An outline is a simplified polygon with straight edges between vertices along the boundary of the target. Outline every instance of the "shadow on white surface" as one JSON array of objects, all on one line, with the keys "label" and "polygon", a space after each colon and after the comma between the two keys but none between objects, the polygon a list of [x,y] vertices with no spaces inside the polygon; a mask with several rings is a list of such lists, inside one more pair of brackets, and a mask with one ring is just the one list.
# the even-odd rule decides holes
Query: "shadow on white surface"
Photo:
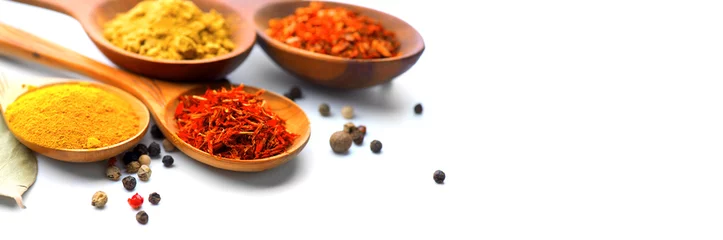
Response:
[{"label": "shadow on white surface", "polygon": [[282,94],[290,89],[294,86],[300,86],[304,97],[296,102],[307,101],[312,98],[330,102],[346,102],[356,107],[365,108],[378,109],[384,111],[396,111],[405,108],[399,98],[403,98],[407,97],[404,89],[398,88],[394,88],[394,80],[388,83],[363,89],[348,90],[328,88],[323,86],[312,84],[296,77],[288,73],[274,64],[272,61],[267,64],[259,65],[255,63],[250,63],[254,68],[253,70],[258,72],[264,79],[247,79],[246,75],[234,74],[229,76],[230,81],[236,83],[243,83],[255,86],[269,89],[280,94]]},{"label": "shadow on white surface", "polygon": [[81,178],[87,181],[97,181],[106,179],[105,173],[105,169],[107,165],[107,161],[105,160],[97,162],[87,163],[75,163],[62,161],[49,158],[44,156],[38,155],[38,161],[43,161],[41,164],[45,167],[56,169],[61,172],[65,175],[70,175]]},{"label": "shadow on white surface", "polygon": [[237,183],[256,188],[271,188],[278,187],[290,182],[299,172],[300,164],[303,159],[299,156],[286,163],[275,168],[260,172],[238,172],[216,168],[188,158],[189,161],[184,161],[184,164],[196,165],[193,168],[202,168],[212,172],[212,174],[208,174],[208,176],[222,182]]},{"label": "shadow on white surface", "polygon": [[21,208],[18,206],[17,205],[13,198],[6,197],[2,196],[4,197],[0,197],[0,208],[4,209],[8,209],[10,210],[18,208],[17,209]]}]

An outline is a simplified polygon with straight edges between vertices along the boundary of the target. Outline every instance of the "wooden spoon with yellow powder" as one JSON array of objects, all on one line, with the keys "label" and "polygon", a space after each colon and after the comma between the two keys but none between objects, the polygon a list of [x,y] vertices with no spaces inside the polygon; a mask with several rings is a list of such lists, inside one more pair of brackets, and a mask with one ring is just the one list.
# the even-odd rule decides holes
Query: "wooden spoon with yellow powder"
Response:
[{"label": "wooden spoon with yellow powder", "polygon": [[15,80],[10,83],[0,78],[0,89],[2,112],[8,127],[18,140],[32,150],[55,159],[72,162],[90,162],[103,160],[118,155],[137,144],[143,137],[149,125],[150,116],[145,105],[130,94],[108,85],[96,83],[54,79],[48,80],[54,83],[33,87],[26,83],[22,84]]}]

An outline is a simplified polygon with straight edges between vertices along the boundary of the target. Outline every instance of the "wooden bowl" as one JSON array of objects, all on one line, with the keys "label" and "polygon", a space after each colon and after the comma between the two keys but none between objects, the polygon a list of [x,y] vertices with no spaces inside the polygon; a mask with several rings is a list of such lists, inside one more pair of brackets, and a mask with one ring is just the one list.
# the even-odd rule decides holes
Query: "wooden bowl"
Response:
[{"label": "wooden bowl", "polygon": [[105,23],[111,20],[119,13],[126,12],[143,0],[65,0],[61,1],[49,0],[17,0],[25,3],[65,13],[78,20],[91,40],[104,55],[117,66],[140,75],[152,78],[170,81],[212,81],[224,79],[227,75],[233,71],[247,58],[255,43],[255,35],[254,28],[241,11],[229,5],[224,0],[194,0],[193,2],[204,12],[214,9],[223,15],[226,19],[231,31],[232,42],[236,45],[234,50],[227,54],[208,59],[196,60],[173,60],[157,59],[129,52],[115,46],[105,39],[103,35],[103,27]]},{"label": "wooden bowl", "polygon": [[425,48],[424,42],[421,36],[412,26],[400,19],[389,14],[372,9],[349,4],[327,1],[321,1],[328,7],[343,7],[378,20],[387,29],[395,32],[401,44],[400,55],[390,58],[365,60],[357,59],[350,59],[312,52],[290,46],[267,35],[265,31],[268,27],[269,20],[273,18],[281,18],[294,13],[296,8],[308,6],[310,2],[302,1],[293,1],[289,2],[274,2],[261,6],[254,15],[258,43],[270,58],[279,66],[288,72],[297,77],[315,84],[332,88],[345,89],[353,89],[364,88],[388,82],[407,71],[415,64],[422,54]]},{"label": "wooden bowl", "polygon": [[[150,120],[150,115],[148,110],[144,104],[132,95],[124,91],[106,84],[68,80],[68,81],[57,82],[40,86],[35,90],[40,89],[61,84],[86,84],[95,86],[116,95],[130,103],[131,106],[139,117],[139,129],[133,136],[126,140],[116,144],[100,148],[92,149],[59,149],[43,146],[25,139],[18,135],[14,134],[19,141],[30,149],[42,155],[55,159],[68,162],[93,162],[105,160],[118,155],[137,145],[142,139],[147,131]],[[5,118],[7,124],[10,131],[14,132]],[[17,96],[19,97],[28,93],[26,92]],[[3,107],[3,114],[5,114],[4,109]]]}]

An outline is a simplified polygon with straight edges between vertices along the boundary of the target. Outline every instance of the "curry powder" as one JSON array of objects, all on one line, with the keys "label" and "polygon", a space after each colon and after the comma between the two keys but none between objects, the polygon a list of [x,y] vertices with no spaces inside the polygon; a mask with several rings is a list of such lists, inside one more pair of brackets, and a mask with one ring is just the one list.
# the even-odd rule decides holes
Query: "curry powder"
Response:
[{"label": "curry powder", "polygon": [[114,45],[127,51],[158,59],[175,60],[191,60],[211,58],[229,53],[235,48],[234,44],[230,39],[231,33],[223,16],[215,10],[205,13],[192,2],[187,0],[147,0],[139,3],[126,13],[119,14],[113,19],[104,25],[104,37]]},{"label": "curry powder", "polygon": [[6,114],[9,127],[18,137],[42,146],[59,149],[88,149],[106,147],[122,142],[137,134],[140,129],[139,118],[130,104],[126,102],[121,98],[104,90],[86,83],[75,83],[71,84],[62,84],[39,88],[30,91],[22,95],[7,107]]}]

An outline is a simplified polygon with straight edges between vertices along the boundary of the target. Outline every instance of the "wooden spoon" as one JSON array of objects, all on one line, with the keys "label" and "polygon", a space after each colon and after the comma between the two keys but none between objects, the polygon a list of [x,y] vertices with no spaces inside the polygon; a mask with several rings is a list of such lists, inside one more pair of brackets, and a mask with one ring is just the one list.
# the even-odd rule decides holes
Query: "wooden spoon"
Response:
[{"label": "wooden spoon", "polygon": [[28,140],[17,134],[8,122],[8,118],[4,117],[6,123],[10,130],[18,140],[32,150],[48,157],[59,160],[70,162],[92,162],[105,160],[118,155],[131,148],[140,142],[147,131],[150,120],[150,116],[148,110],[142,102],[126,92],[114,87],[104,84],[76,81],[61,79],[45,79],[21,80],[16,80],[9,82],[0,75],[0,103],[3,116],[5,116],[7,106],[19,97],[28,92],[22,85],[33,85],[39,87],[35,90],[60,84],[88,84],[102,89],[123,99],[129,103],[139,117],[139,126],[141,126],[133,136],[126,140],[110,146],[93,149],[60,149],[47,147]]},{"label": "wooden spoon", "polygon": [[[4,55],[77,72],[127,91],[139,99],[147,106],[156,122],[168,140],[184,153],[196,160],[215,167],[235,171],[260,171],[272,168],[282,164],[296,156],[305,146],[310,136],[310,123],[303,110],[292,101],[280,95],[267,91],[260,96],[267,101],[267,105],[283,119],[287,121],[287,130],[300,135],[286,152],[273,157],[254,160],[238,160],[216,157],[197,149],[186,143],[176,136],[177,128],[174,117],[174,111],[178,103],[178,96],[189,94],[202,94],[206,89],[232,85],[227,81],[223,81],[205,84],[197,83],[174,83],[145,78],[103,64],[65,48],[4,24],[0,24],[0,55]],[[249,92],[255,92],[259,89],[245,85],[245,90]]]},{"label": "wooden spoon", "polygon": [[250,24],[249,17],[245,17],[241,10],[228,4],[221,0],[196,0],[192,1],[205,12],[215,9],[225,17],[230,28],[232,39],[236,46],[231,53],[209,59],[197,60],[166,60],[156,59],[128,52],[111,44],[103,37],[103,27],[106,22],[111,20],[118,14],[129,10],[143,0],[16,0],[24,3],[53,10],[64,13],[76,19],[83,27],[88,36],[101,52],[111,61],[120,67],[140,75],[163,80],[176,81],[212,81],[221,80],[239,66],[247,57],[253,48],[256,37],[254,27]]}]

